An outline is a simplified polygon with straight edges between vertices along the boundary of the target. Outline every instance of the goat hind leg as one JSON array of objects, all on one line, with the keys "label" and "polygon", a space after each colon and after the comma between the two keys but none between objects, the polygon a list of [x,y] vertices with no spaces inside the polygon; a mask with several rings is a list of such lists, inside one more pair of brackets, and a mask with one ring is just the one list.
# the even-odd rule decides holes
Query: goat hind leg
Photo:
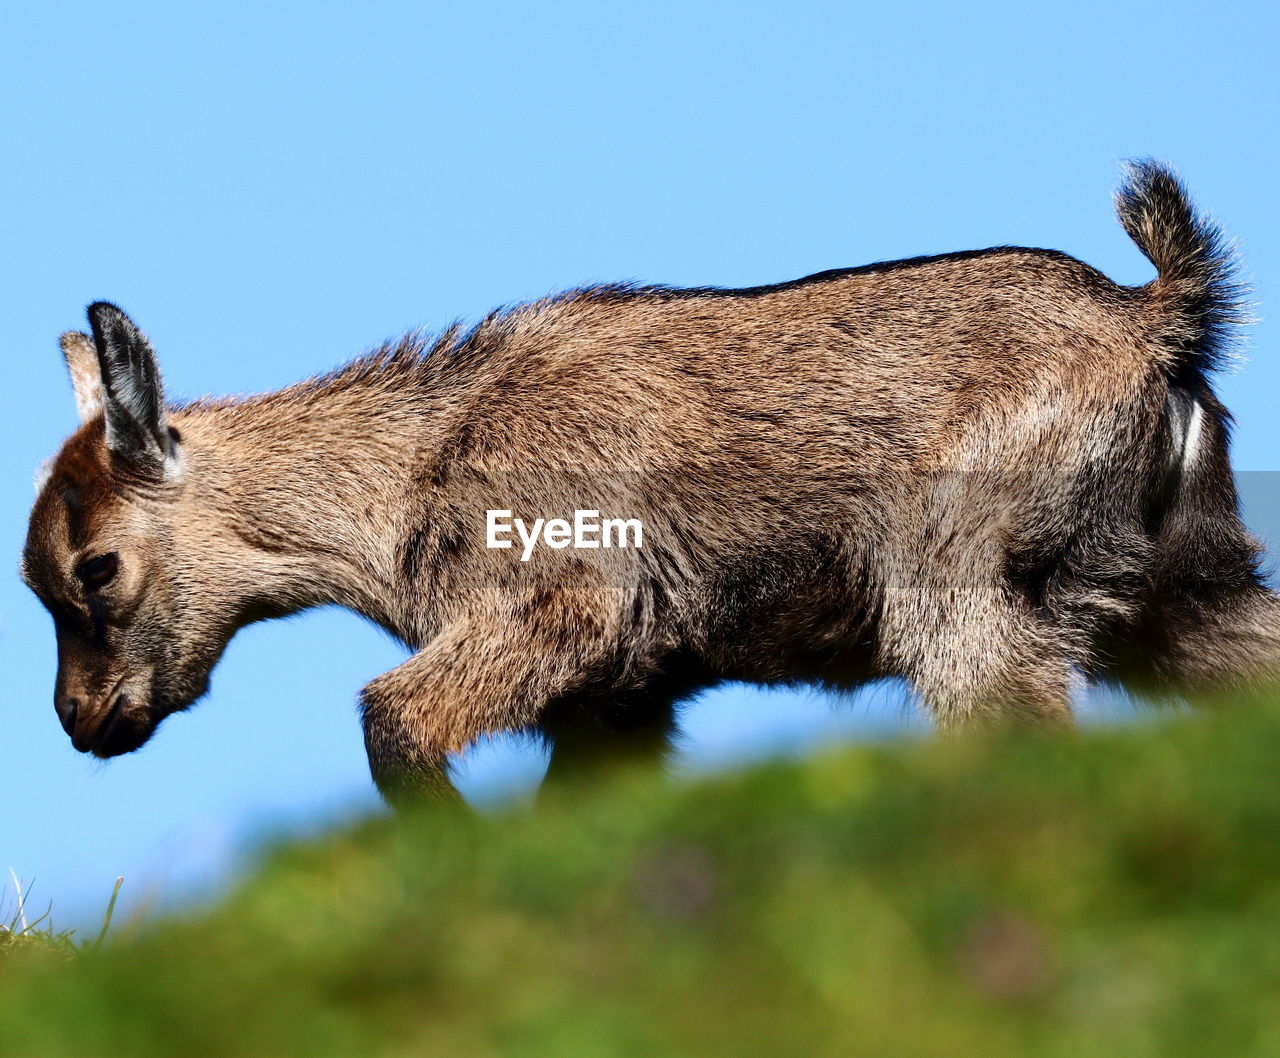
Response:
[{"label": "goat hind leg", "polygon": [[1166,606],[1147,623],[1150,631],[1140,644],[1145,669],[1158,685],[1177,690],[1200,692],[1246,687],[1280,681],[1280,597],[1262,587],[1254,584],[1210,601],[1185,601]]},{"label": "goat hind leg", "polygon": [[1052,629],[1042,627],[1012,600],[994,592],[988,597],[970,595],[951,609],[913,614],[909,627],[899,629],[897,666],[924,701],[939,727],[991,726],[1010,722],[1039,726],[1063,726],[1071,723],[1071,665]]}]

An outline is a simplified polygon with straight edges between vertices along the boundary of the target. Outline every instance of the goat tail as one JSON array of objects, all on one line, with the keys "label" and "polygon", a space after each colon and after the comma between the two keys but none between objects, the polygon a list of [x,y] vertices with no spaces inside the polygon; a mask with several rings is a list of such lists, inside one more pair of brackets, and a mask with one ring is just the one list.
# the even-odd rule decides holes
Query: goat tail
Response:
[{"label": "goat tail", "polygon": [[1165,348],[1172,371],[1212,371],[1229,361],[1238,326],[1248,322],[1247,288],[1240,282],[1234,245],[1214,222],[1196,211],[1182,182],[1170,167],[1150,159],[1129,161],[1123,182],[1116,195],[1116,209],[1121,225],[1159,272],[1156,280],[1147,288],[1159,312],[1158,339]]}]

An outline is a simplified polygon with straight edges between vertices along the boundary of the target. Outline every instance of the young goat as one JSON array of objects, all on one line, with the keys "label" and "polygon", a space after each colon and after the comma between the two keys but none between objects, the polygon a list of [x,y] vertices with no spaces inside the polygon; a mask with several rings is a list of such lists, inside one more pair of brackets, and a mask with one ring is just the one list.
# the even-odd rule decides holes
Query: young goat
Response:
[{"label": "young goat", "polygon": [[[491,315],[469,332],[452,329],[430,343],[411,335],[326,376],[264,396],[166,407],[155,356],[144,335],[112,304],[89,306],[91,333],[62,337],[82,423],[55,459],[33,510],[22,573],[54,617],[59,653],[55,708],[76,749],[107,757],[140,748],[164,717],[195,702],[234,631],[253,621],[331,602],[356,610],[395,634],[416,653],[362,691],[362,719],[372,774],[385,795],[448,790],[446,758],[485,733],[537,729],[553,742],[553,771],[612,749],[664,745],[676,699],[719,680],[814,681],[845,690],[885,675],[905,676],[941,724],[1069,720],[1072,671],[1157,690],[1241,683],[1275,673],[1280,655],[1280,607],[1257,575],[1259,548],[1242,526],[1228,456],[1228,416],[1207,383],[1240,310],[1221,233],[1194,213],[1177,178],[1155,163],[1138,163],[1117,198],[1121,223],[1159,272],[1146,287],[1126,288],[1061,252],[1007,247],[884,263],[751,289],[596,286]],[[641,547],[567,547],[562,525],[550,550],[494,546],[493,514],[532,521],[575,513],[641,521]]]}]

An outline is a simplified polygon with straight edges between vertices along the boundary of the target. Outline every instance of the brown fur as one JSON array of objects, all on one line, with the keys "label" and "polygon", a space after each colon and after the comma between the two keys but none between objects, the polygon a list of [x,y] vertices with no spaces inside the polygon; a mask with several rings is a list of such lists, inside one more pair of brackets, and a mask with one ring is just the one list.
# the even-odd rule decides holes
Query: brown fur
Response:
[{"label": "brown fur", "polygon": [[[1141,165],[1120,198],[1121,217],[1162,273],[1151,285],[1127,289],[1062,253],[1010,248],[885,264],[749,291],[608,287],[583,290],[492,315],[470,332],[402,340],[331,375],[264,396],[163,408],[151,349],[118,308],[90,307],[105,394],[85,393],[84,335],[63,340],[86,421],[65,445],[34,508],[23,572],[56,617],[60,654],[58,710],[78,746],[107,756],[140,746],[162,717],[194,701],[234,630],[253,620],[332,602],[369,616],[417,652],[364,689],[361,705],[371,766],[382,791],[447,790],[445,758],[485,733],[536,728],[555,742],[553,770],[613,746],[662,746],[675,699],[718,680],[815,681],[847,689],[879,676],[904,675],[945,726],[1015,717],[1056,724],[1069,718],[1072,670],[1160,689],[1237,682],[1273,672],[1280,654],[1280,608],[1256,575],[1257,547],[1240,524],[1227,454],[1227,418],[1206,382],[1235,310],[1218,233],[1194,215],[1167,171]],[[484,545],[484,511],[496,507],[528,519],[588,509],[644,522],[643,549],[539,552],[532,561]],[[87,593],[72,572],[89,557],[117,553],[116,579]]]}]

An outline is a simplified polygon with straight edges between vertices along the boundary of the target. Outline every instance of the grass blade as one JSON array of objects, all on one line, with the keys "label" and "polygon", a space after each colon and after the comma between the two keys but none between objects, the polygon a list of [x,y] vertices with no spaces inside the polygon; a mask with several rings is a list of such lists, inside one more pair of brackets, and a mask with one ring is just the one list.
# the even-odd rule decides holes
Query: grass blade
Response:
[{"label": "grass blade", "polygon": [[93,950],[97,950],[103,943],[109,930],[121,887],[123,883],[123,876],[118,876],[115,883],[104,918],[101,930],[93,946]]}]

